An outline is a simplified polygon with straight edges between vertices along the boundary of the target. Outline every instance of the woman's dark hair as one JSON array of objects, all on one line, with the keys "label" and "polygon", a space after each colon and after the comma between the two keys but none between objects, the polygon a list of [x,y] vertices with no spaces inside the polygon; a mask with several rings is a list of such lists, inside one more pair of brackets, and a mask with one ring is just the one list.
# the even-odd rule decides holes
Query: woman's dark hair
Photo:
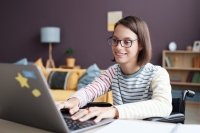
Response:
[{"label": "woman's dark hair", "polygon": [[[145,65],[147,63],[151,60],[152,52],[152,50],[150,36],[149,32],[148,27],[145,21],[137,17],[133,16],[128,16],[120,20],[115,24],[114,29],[115,31],[115,29],[118,25],[122,25],[128,28],[135,33],[138,37],[138,44],[141,45],[142,49],[139,53],[137,63],[141,66]],[[114,60],[111,61],[115,61],[115,58]]]}]

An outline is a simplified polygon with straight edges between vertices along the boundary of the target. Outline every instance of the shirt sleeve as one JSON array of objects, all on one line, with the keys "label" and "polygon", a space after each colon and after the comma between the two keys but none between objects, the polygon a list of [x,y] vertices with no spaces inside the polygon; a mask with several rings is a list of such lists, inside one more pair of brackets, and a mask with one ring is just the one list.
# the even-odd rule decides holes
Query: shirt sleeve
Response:
[{"label": "shirt sleeve", "polygon": [[138,102],[119,105],[115,106],[117,109],[119,113],[119,119],[143,119],[151,117],[168,117],[170,114],[172,110],[172,104],[171,87],[170,83],[169,76],[168,72],[163,68],[156,73],[150,85],[150,88],[153,92],[152,99],[145,101]]},{"label": "shirt sleeve", "polygon": [[75,93],[71,96],[70,97],[70,98],[74,98],[74,97],[79,99],[80,102],[79,107],[82,107],[88,103],[93,101],[95,99],[108,92],[109,90],[110,92],[111,80],[112,80],[116,67],[115,69],[115,65],[108,68],[108,69],[103,72],[103,74],[98,77],[97,77],[89,84]]}]

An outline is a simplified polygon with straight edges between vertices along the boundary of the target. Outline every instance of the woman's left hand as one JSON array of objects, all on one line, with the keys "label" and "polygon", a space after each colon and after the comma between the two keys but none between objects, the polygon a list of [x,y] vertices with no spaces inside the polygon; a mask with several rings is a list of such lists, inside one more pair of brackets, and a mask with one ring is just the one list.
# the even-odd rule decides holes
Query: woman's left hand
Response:
[{"label": "woman's left hand", "polygon": [[118,110],[114,107],[92,107],[85,109],[81,109],[75,114],[71,117],[74,120],[85,121],[96,116],[97,116],[94,121],[95,123],[99,123],[98,122],[102,120],[100,119],[107,118],[113,118],[118,117]]}]

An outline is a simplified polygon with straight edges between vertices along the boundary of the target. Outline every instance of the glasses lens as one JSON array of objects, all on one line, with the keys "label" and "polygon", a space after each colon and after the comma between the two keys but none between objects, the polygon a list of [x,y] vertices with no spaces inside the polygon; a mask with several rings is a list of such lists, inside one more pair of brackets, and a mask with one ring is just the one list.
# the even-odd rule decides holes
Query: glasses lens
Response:
[{"label": "glasses lens", "polygon": [[119,42],[121,46],[124,47],[128,48],[132,46],[132,40],[118,40],[114,38],[108,38],[108,40],[107,40],[109,45],[112,46],[117,46],[118,44]]},{"label": "glasses lens", "polygon": [[111,45],[113,45],[113,39],[111,38],[108,39],[108,44]]},{"label": "glasses lens", "polygon": [[124,40],[122,46],[125,47],[131,47],[132,43],[132,41],[130,40]]}]

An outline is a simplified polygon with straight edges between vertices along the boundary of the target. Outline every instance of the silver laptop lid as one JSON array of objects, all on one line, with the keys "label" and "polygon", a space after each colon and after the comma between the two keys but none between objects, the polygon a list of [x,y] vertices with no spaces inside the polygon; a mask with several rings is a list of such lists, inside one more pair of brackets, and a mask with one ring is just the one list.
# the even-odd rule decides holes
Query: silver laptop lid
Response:
[{"label": "silver laptop lid", "polygon": [[0,118],[31,126],[42,129],[58,133],[68,133],[69,131],[60,112],[56,107],[50,92],[49,87],[44,77],[39,69],[35,66],[28,65],[26,66],[22,65],[8,64],[0,63]]}]

